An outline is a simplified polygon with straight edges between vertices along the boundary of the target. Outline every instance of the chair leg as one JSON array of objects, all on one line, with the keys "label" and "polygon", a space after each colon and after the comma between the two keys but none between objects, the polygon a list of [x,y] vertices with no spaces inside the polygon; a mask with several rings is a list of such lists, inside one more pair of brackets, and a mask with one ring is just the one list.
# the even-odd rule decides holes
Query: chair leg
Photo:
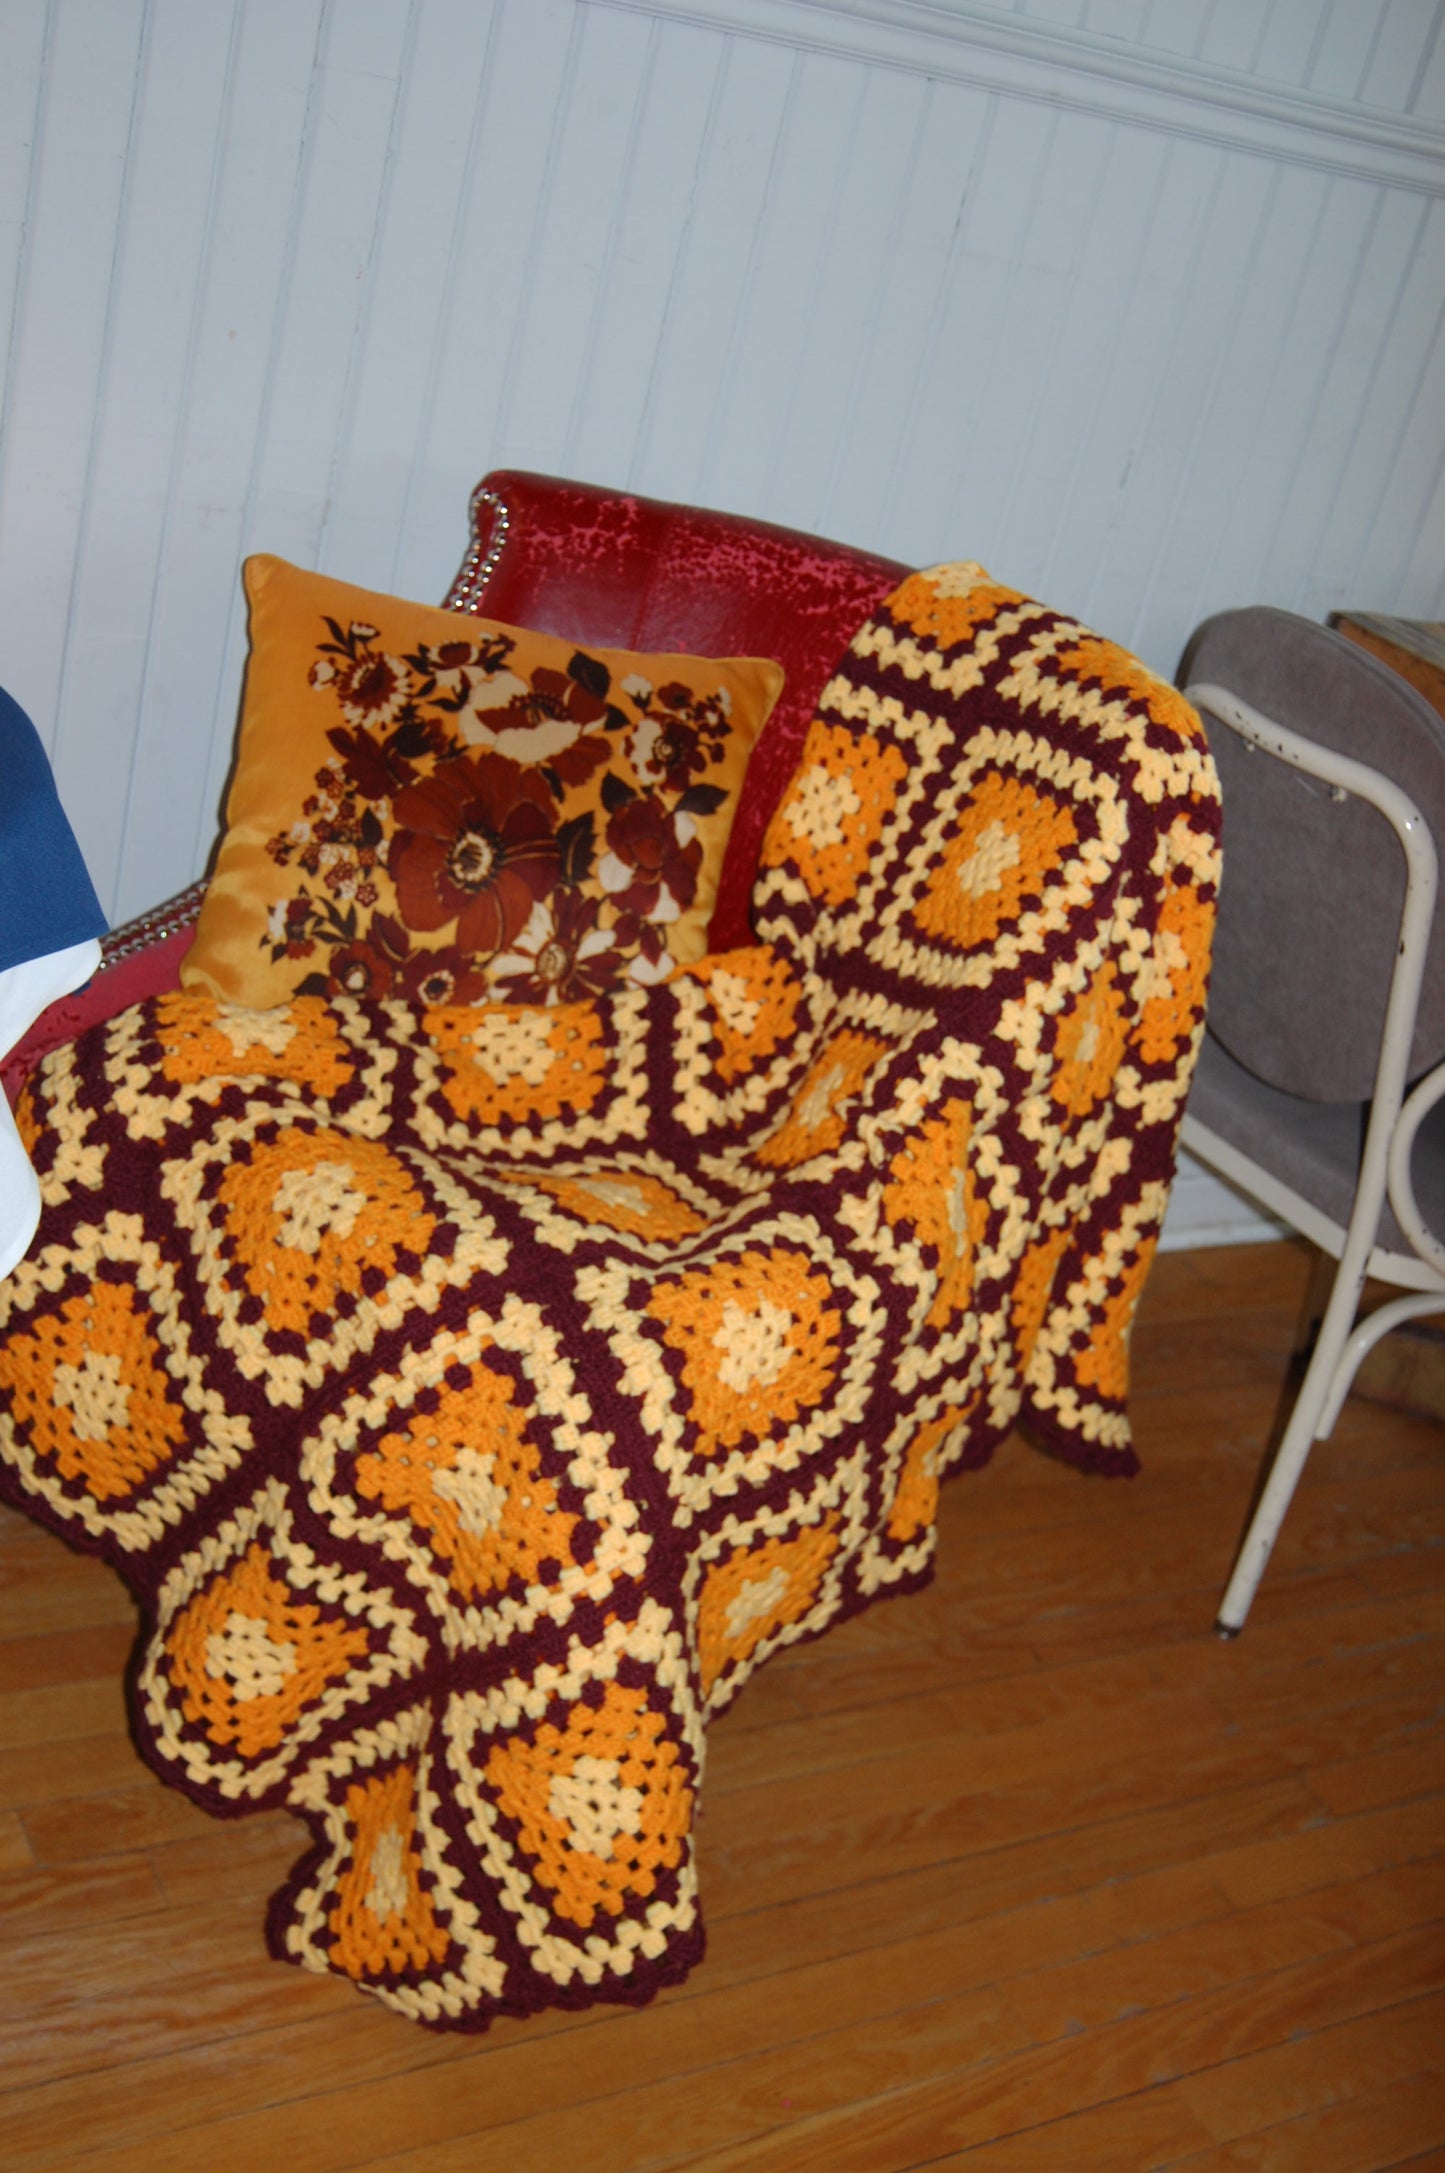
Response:
[{"label": "chair leg", "polygon": [[1306,1241],[1309,1254],[1309,1269],[1298,1307],[1291,1345],[1245,1520],[1246,1527],[1257,1506],[1308,1375],[1339,1266],[1339,1260],[1311,1241]]},{"label": "chair leg", "polygon": [[1338,1269],[1338,1260],[1318,1245],[1311,1243],[1309,1273],[1301,1298],[1290,1356],[1290,1368],[1298,1384],[1302,1384],[1304,1374],[1316,1344]]},{"label": "chair leg", "polygon": [[1341,1354],[1350,1337],[1364,1277],[1347,1274],[1325,1255],[1320,1255],[1310,1279],[1291,1363],[1296,1363],[1304,1344],[1323,1262],[1325,1270],[1333,1270],[1333,1284],[1299,1391],[1245,1533],[1216,1620],[1216,1631],[1223,1638],[1232,1638],[1241,1631],[1313,1443],[1329,1428],[1323,1423]]},{"label": "chair leg", "polygon": [[1318,1438],[1325,1438],[1331,1431],[1354,1378],[1365,1358],[1389,1332],[1407,1322],[1445,1311],[1445,1291],[1438,1293],[1409,1294],[1381,1305],[1358,1322],[1348,1339],[1336,1370],[1336,1378],[1318,1421]]}]

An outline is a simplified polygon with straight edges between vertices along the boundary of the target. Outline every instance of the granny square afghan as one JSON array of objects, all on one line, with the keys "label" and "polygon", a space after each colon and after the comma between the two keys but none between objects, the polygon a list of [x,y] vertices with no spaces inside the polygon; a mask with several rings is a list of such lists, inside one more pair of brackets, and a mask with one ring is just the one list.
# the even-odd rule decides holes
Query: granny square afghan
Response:
[{"label": "granny square afghan", "polygon": [[931,1574],[940,1478],[983,1462],[1015,1423],[1084,1469],[1129,1473],[1128,1332],[1162,1218],[1202,1015],[1218,865],[1218,794],[1202,729],[1182,698],[1118,649],[967,565],[911,576],[861,631],[832,681],[762,851],[755,944],[581,1005],[461,1009],[308,997],[263,1014],[176,994],[141,1004],[43,1061],[21,1108],[46,1201],[35,1249],[0,1289],[0,1481],[8,1497],[120,1568],[146,1612],[133,1693],[136,1734],[156,1770],[220,1813],[288,1806],[314,1838],[269,1912],[272,1951],[355,1984],[423,2023],[477,2030],[496,2013],[650,1997],[703,1952],[691,1832],[707,1723],[769,1654]]}]

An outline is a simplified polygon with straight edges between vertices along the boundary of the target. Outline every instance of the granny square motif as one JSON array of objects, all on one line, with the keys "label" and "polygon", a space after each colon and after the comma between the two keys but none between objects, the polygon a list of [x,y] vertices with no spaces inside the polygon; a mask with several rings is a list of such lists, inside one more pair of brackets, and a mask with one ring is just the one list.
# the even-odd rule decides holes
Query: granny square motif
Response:
[{"label": "granny square motif", "polygon": [[145,1610],[134,1727],[155,1770],[219,1812],[287,1806],[308,1823],[312,1844],[270,1907],[270,1948],[433,2026],[479,2030],[495,2013],[650,1997],[703,1953],[693,1840],[707,1723],[770,1654],[932,1574],[940,1480],[983,1463],[1015,1424],[1081,1468],[1129,1473],[1128,1336],[1162,1218],[1202,1015],[1219,861],[1217,788],[1201,726],[1183,699],[1118,649],[966,565],[911,576],[859,633],[833,679],[763,847],[753,944],[581,1002],[464,1007],[343,994],[255,1012],[195,994],[151,1000],[44,1059],[21,1108],[46,1202],[35,1250],[0,1288],[0,1484],[8,1498],[120,1567]]}]

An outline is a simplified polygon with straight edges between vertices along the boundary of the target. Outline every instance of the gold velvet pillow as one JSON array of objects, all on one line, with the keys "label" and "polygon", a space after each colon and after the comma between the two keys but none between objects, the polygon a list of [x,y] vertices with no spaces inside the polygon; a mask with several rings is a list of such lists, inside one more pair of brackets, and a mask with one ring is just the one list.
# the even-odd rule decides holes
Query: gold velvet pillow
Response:
[{"label": "gold velvet pillow", "polygon": [[625,980],[648,983],[701,956],[747,757],[784,683],[777,663],[611,652],[361,590],[261,555],[244,566],[251,643],[225,837],[181,976],[183,986],[261,1010],[300,994],[398,995],[429,1003],[576,1001]]}]

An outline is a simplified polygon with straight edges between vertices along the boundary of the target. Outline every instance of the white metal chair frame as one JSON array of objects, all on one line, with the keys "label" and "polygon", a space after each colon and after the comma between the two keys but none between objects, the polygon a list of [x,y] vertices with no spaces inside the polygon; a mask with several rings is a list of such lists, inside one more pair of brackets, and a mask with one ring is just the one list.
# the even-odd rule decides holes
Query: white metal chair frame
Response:
[{"label": "white metal chair frame", "polygon": [[[1445,1309],[1445,1244],[1423,1221],[1413,1191],[1409,1160],[1419,1124],[1445,1093],[1445,1061],[1437,1065],[1405,1096],[1406,1075],[1438,890],[1438,858],[1428,824],[1406,792],[1373,768],[1308,741],[1258,712],[1227,690],[1206,683],[1189,686],[1186,698],[1218,719],[1250,746],[1326,782],[1338,796],[1353,794],[1373,805],[1392,825],[1406,857],[1406,887],[1369,1119],[1352,1211],[1344,1228],[1198,1120],[1186,1115],[1181,1141],[1198,1158],[1298,1229],[1339,1263],[1303,1383],[1233,1568],[1215,1623],[1220,1636],[1233,1637],[1241,1630],[1312,1445],[1331,1432],[1359,1365],[1381,1337],[1406,1320]],[[1356,1321],[1361,1291],[1370,1275],[1409,1292]],[[1386,1198],[1414,1252],[1387,1251],[1374,1242]]]}]

